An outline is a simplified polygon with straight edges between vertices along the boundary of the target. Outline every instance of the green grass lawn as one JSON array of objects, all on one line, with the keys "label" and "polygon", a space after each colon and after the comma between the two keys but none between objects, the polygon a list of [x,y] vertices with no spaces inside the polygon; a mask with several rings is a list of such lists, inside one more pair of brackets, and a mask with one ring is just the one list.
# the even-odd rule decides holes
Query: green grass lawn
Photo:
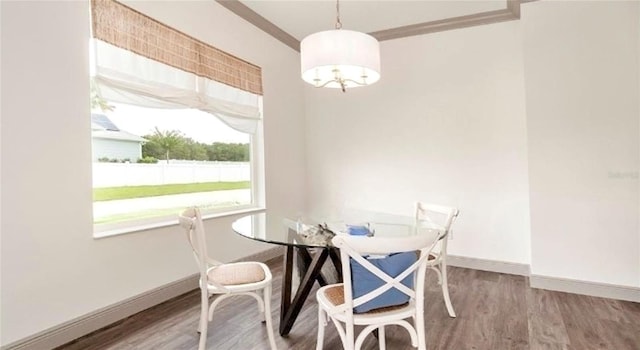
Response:
[{"label": "green grass lawn", "polygon": [[227,190],[242,189],[246,189],[250,188],[250,181],[241,181],[239,182],[216,182],[200,183],[180,184],[158,185],[113,187],[105,188],[97,188],[93,190],[93,197],[94,201],[104,201],[158,196],[176,194]]}]

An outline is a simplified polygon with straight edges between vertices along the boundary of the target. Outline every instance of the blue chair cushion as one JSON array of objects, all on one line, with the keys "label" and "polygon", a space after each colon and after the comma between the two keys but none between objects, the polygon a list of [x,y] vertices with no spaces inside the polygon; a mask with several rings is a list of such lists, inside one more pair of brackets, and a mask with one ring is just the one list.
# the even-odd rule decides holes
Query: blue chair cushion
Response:
[{"label": "blue chair cushion", "polygon": [[367,236],[371,233],[368,227],[364,225],[347,225],[347,231],[349,235]]},{"label": "blue chair cushion", "polygon": [[[391,277],[396,277],[417,261],[417,256],[416,252],[405,252],[388,255],[382,258],[378,258],[368,257],[367,260]],[[354,299],[366,294],[386,283],[356,261],[351,258],[351,266],[353,297]],[[391,288],[379,296],[361,305],[354,307],[354,313],[362,313],[379,308],[397,305],[401,305],[409,301],[409,296],[395,288]],[[413,290],[413,272],[400,282]]]}]

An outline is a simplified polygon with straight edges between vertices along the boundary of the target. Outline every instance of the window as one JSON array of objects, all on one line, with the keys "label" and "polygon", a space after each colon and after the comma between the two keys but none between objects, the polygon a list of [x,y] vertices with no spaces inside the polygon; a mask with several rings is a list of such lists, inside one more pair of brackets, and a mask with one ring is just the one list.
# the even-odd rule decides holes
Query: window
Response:
[{"label": "window", "polygon": [[97,232],[129,230],[137,227],[175,219],[175,214],[187,206],[197,205],[206,213],[216,213],[253,207],[255,203],[252,187],[251,161],[252,135],[234,130],[210,114],[194,109],[154,109],[118,103],[108,103],[110,110],[96,110],[91,114],[92,124],[92,158],[94,203],[92,208]]},{"label": "window", "polygon": [[188,36],[113,0],[92,0],[91,87],[91,122],[95,236],[103,236],[176,223],[176,214],[184,207],[196,205],[202,208],[204,213],[225,213],[264,206],[262,146],[262,85],[260,68]]}]

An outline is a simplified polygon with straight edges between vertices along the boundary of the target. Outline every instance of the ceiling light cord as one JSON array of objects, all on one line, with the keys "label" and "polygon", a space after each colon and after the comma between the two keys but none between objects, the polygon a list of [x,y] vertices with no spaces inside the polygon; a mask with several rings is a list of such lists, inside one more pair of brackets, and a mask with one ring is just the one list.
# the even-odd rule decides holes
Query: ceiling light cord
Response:
[{"label": "ceiling light cord", "polygon": [[335,29],[340,29],[342,28],[342,24],[340,18],[340,13],[339,0],[337,0],[336,3],[336,20]]}]

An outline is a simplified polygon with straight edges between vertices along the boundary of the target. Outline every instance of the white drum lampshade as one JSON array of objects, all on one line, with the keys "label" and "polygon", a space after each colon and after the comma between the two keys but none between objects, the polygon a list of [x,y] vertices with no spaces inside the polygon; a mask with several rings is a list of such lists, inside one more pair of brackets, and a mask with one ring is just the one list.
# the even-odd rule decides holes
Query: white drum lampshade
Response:
[{"label": "white drum lampshade", "polygon": [[364,33],[349,30],[335,29],[312,34],[303,39],[301,43],[301,67],[303,80],[317,87],[341,88],[344,92],[346,88],[373,84],[380,79],[380,59],[379,42],[373,37]]}]

